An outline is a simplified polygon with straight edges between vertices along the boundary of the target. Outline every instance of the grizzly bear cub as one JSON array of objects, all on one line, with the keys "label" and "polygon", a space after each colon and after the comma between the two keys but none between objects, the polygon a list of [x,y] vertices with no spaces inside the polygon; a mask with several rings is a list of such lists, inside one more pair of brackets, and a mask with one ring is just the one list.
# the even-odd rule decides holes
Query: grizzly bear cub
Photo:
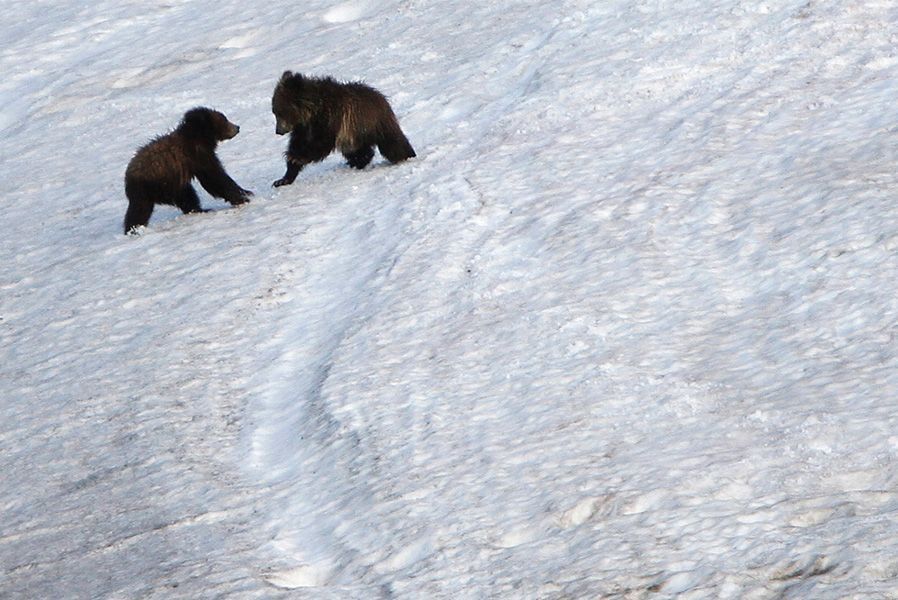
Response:
[{"label": "grizzly bear cub", "polygon": [[301,169],[309,163],[321,161],[337,148],[353,168],[362,169],[368,165],[374,156],[374,146],[378,147],[381,154],[394,164],[416,156],[415,151],[400,128],[398,121],[386,98],[378,91],[362,83],[340,83],[329,77],[319,78],[309,77],[285,71],[275,89],[272,100],[272,110],[276,119],[276,131],[278,135],[291,134],[286,156],[287,171],[283,177],[274,182],[274,187],[292,184]]},{"label": "grizzly bear cub", "polygon": [[209,194],[236,205],[248,202],[253,193],[242,188],[226,173],[215,152],[218,143],[235,137],[240,129],[220,112],[204,107],[197,107],[186,112],[179,126],[171,133],[160,136],[139,149],[129,163],[125,175],[125,192],[129,202],[124,221],[124,232],[128,234],[147,224],[156,203],[176,206],[184,213],[205,212],[190,181],[195,177]]}]

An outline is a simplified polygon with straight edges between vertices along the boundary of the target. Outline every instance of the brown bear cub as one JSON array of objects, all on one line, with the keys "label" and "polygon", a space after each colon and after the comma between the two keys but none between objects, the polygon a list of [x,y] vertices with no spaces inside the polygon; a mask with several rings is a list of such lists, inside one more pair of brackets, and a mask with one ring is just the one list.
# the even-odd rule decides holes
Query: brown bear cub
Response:
[{"label": "brown bear cub", "polygon": [[242,188],[228,175],[215,153],[218,142],[235,137],[240,129],[220,112],[204,107],[198,107],[188,111],[177,128],[171,133],[160,136],[139,149],[128,165],[125,174],[125,190],[129,203],[124,222],[124,232],[128,234],[147,224],[156,203],[176,206],[184,213],[204,212],[191,180],[195,177],[209,194],[236,205],[248,202],[253,193]]},{"label": "brown bear cub", "polygon": [[283,177],[274,182],[274,187],[292,184],[301,169],[309,163],[321,161],[336,149],[342,153],[351,167],[364,169],[373,158],[375,145],[386,159],[394,164],[416,156],[415,151],[400,128],[398,121],[386,98],[378,91],[362,83],[340,83],[328,77],[314,78],[285,71],[275,89],[272,100],[272,110],[276,119],[276,131],[278,135],[291,134],[286,156],[287,171]]}]

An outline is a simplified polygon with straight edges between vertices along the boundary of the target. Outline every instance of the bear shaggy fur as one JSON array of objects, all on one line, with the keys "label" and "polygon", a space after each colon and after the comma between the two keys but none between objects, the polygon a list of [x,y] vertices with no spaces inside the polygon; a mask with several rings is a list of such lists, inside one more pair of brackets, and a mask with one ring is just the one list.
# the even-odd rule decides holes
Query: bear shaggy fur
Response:
[{"label": "bear shaggy fur", "polygon": [[160,136],[139,149],[128,165],[125,174],[125,192],[129,202],[124,221],[124,232],[128,234],[147,224],[156,203],[176,206],[184,213],[204,212],[191,181],[195,176],[207,193],[236,205],[248,202],[252,192],[242,188],[228,175],[215,153],[218,142],[234,138],[240,129],[220,112],[204,107],[197,107],[186,112],[179,126],[171,133]]},{"label": "bear shaggy fur", "polygon": [[285,154],[287,166],[286,175],[274,182],[274,186],[290,185],[302,168],[310,163],[324,160],[336,147],[344,156],[351,167],[364,169],[373,158],[375,145],[386,159],[394,164],[416,156],[415,151],[400,128],[398,121],[386,98],[378,91],[362,83],[340,83],[328,77],[314,78],[285,71],[275,89],[272,100],[272,111],[276,119],[276,131],[277,135],[292,134]]}]

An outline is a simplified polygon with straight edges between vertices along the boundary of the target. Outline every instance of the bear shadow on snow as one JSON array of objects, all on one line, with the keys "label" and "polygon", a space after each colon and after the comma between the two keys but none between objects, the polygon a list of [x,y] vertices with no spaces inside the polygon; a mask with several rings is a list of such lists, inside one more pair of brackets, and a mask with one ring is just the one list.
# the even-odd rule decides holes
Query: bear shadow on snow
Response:
[{"label": "bear shadow on snow", "polygon": [[415,152],[399,125],[398,121],[386,98],[378,91],[362,83],[340,83],[329,77],[320,78],[308,77],[286,70],[277,84],[272,99],[272,111],[276,119],[276,131],[278,135],[291,134],[286,154],[286,174],[272,185],[279,186],[292,184],[303,167],[310,163],[321,161],[336,149],[342,153],[351,167],[364,169],[373,158],[375,145],[386,159],[394,164],[416,156]]},{"label": "bear shadow on snow", "polygon": [[215,153],[218,142],[234,138],[240,129],[220,112],[204,107],[197,107],[186,112],[178,127],[173,132],[158,137],[139,149],[128,164],[125,175],[125,192],[129,202],[124,221],[124,232],[128,234],[147,224],[156,204],[174,205],[184,213],[205,212],[191,183],[194,177],[212,197],[222,198],[234,206],[248,202],[252,192],[242,188],[228,175]]}]

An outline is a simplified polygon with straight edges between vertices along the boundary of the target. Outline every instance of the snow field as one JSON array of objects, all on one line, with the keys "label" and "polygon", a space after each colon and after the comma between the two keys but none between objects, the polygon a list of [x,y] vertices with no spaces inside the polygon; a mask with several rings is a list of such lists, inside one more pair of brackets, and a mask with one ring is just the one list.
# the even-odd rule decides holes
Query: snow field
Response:
[{"label": "snow field", "polygon": [[[0,160],[7,167],[0,293],[0,471],[0,595],[7,597],[626,598],[888,598],[898,596],[895,524],[895,260],[895,8],[887,2],[566,2],[550,5],[521,0],[473,6],[450,2],[312,2],[305,5],[171,2],[151,12],[139,3],[5,5]],[[387,93],[420,157],[401,166],[348,170],[337,157],[307,168],[290,188],[269,188],[284,168],[268,102],[275,80],[285,68],[367,81]],[[235,211],[204,196],[213,213],[185,216],[160,208],[137,240],[121,237],[123,168],[136,146],[169,128],[195,103],[220,108],[242,129],[218,151],[231,175],[257,197]]]}]

